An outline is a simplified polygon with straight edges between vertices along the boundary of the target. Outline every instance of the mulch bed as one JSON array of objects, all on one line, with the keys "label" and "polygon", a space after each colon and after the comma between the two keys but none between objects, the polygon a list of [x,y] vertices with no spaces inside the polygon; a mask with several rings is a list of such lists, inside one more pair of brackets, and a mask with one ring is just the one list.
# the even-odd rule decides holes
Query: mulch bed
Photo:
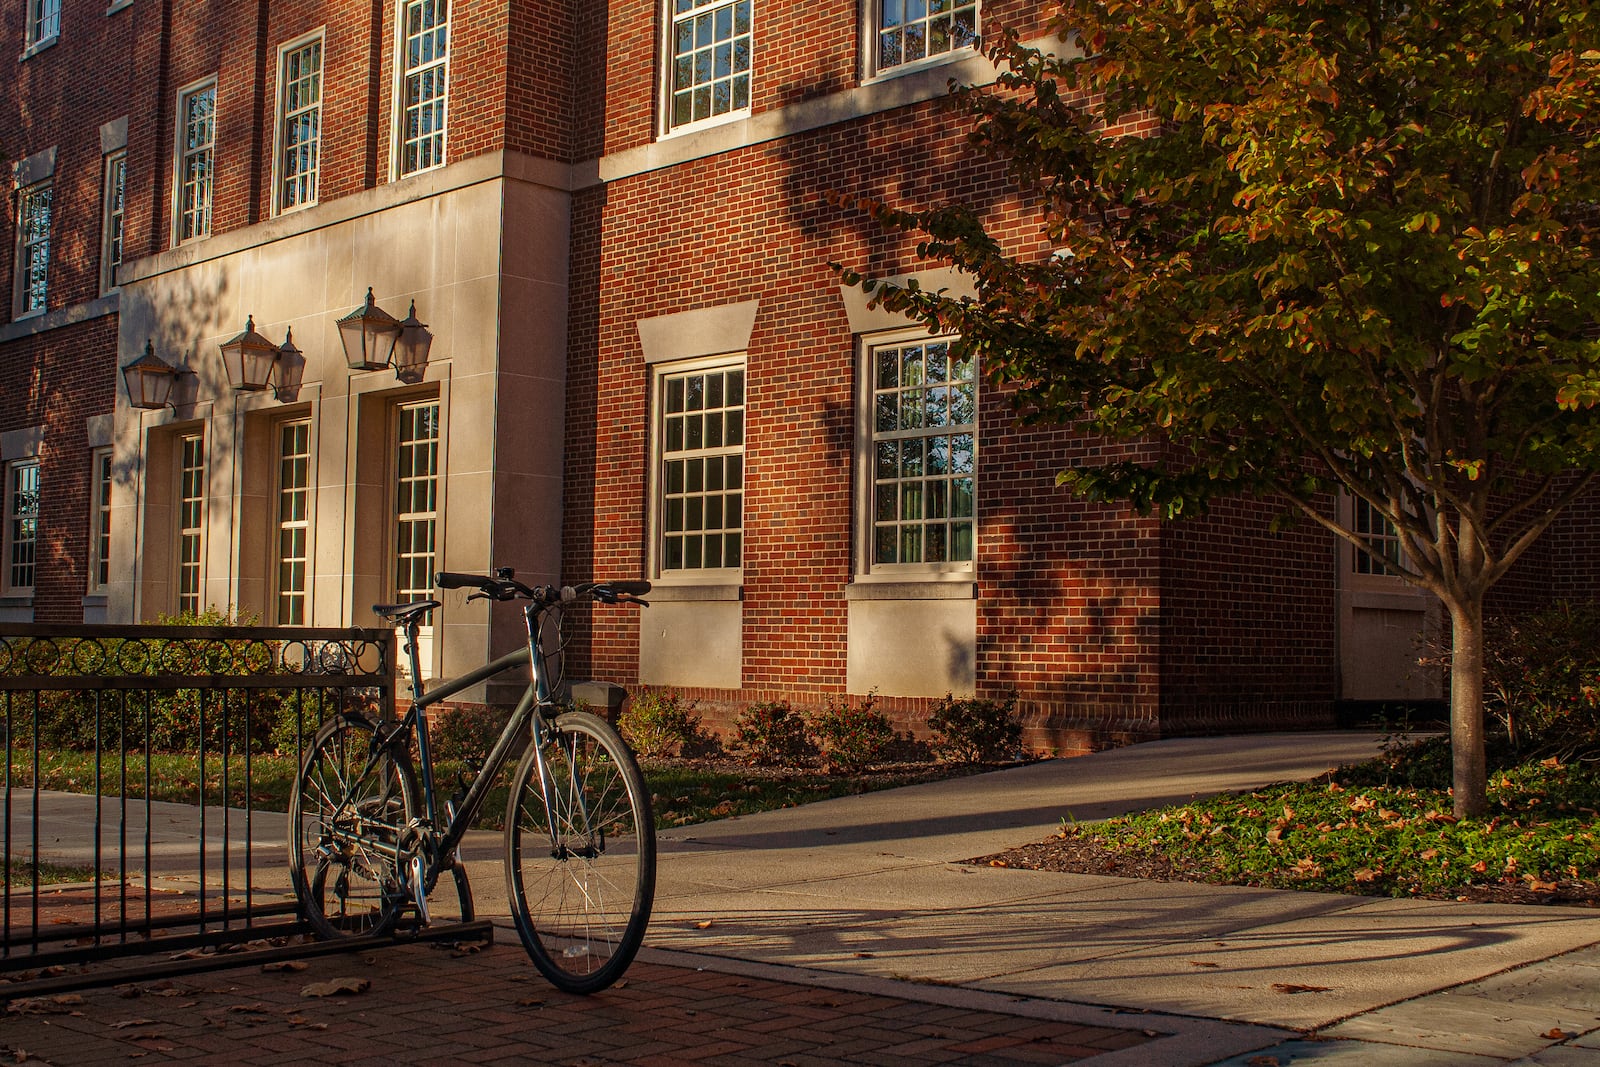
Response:
[{"label": "mulch bed", "polygon": [[[1215,882],[1206,871],[1186,868],[1163,854],[1113,850],[1086,835],[1067,835],[965,862],[978,865],[1174,882]],[[1428,898],[1487,903],[1572,906],[1600,908],[1600,882],[1566,880],[1557,882],[1553,891],[1535,891],[1522,884],[1490,884],[1466,886],[1450,893],[1427,894]]]}]

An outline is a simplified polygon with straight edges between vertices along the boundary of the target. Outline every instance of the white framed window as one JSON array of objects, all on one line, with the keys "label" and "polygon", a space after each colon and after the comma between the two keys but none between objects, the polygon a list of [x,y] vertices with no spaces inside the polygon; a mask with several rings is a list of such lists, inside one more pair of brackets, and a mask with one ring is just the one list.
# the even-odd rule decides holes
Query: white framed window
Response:
[{"label": "white framed window", "polygon": [[279,51],[279,68],[275,171],[275,210],[283,212],[317,202],[320,165],[320,122],[323,56],[323,37],[320,33],[284,46]]},{"label": "white framed window", "polygon": [[702,360],[657,366],[654,387],[656,453],[652,515],[654,572],[657,577],[733,578],[740,574],[743,558],[745,403],[745,363],[743,357]]},{"label": "white framed window", "polygon": [[211,234],[215,159],[216,83],[211,81],[185,89],[179,95],[176,128],[177,141],[174,210],[174,238],[176,244]]},{"label": "white framed window", "polygon": [[203,608],[204,551],[206,506],[206,470],[204,437],[197,433],[188,433],[178,437],[178,469],[176,539],[176,608],[179,613],[199,614]]},{"label": "white framed window", "polygon": [[1352,573],[1359,575],[1382,576],[1397,576],[1403,560],[1402,542],[1396,527],[1379,511],[1363,499],[1351,497],[1351,529],[1381,557],[1381,561],[1354,546],[1349,546]]},{"label": "white framed window", "polygon": [[25,52],[36,50],[54,42],[60,36],[61,0],[26,0],[25,31]]},{"label": "white framed window", "polygon": [[670,131],[748,113],[750,107],[752,68],[752,0],[668,0],[670,7],[667,48],[666,127]]},{"label": "white framed window", "polygon": [[863,573],[907,577],[942,572],[971,572],[976,555],[977,397],[975,365],[970,357],[957,354],[949,337],[929,338],[925,336],[874,340],[864,344],[861,392],[858,521]]},{"label": "white framed window", "polygon": [[12,462],[5,470],[4,520],[4,557],[3,590],[8,595],[30,595],[35,586],[40,494],[40,468],[37,458]]},{"label": "white framed window", "polygon": [[116,270],[122,264],[125,210],[127,159],[126,149],[105,156],[102,209],[101,272],[101,292],[108,292],[116,287]]},{"label": "white framed window", "polygon": [[865,18],[872,31],[864,36],[867,50],[865,72],[870,77],[931,64],[963,51],[975,49],[979,42],[979,0],[865,0]]},{"label": "white framed window", "polygon": [[93,595],[102,592],[110,580],[111,524],[112,515],[111,502],[113,476],[113,450],[109,447],[93,449],[91,456],[91,486],[88,540],[89,553],[88,592]]},{"label": "white framed window", "polygon": [[13,314],[17,317],[41,313],[47,309],[48,277],[51,254],[51,227],[53,211],[53,181],[42,181],[22,189],[18,199],[17,245],[15,263],[16,289]]},{"label": "white framed window", "polygon": [[431,599],[438,542],[440,455],[440,401],[432,399],[398,405],[395,437],[394,590],[397,603]]},{"label": "white framed window", "polygon": [[445,164],[449,37],[449,0],[402,0],[399,10],[399,59],[397,63],[397,106],[396,173],[400,178]]},{"label": "white framed window", "polygon": [[275,622],[279,625],[305,625],[308,618],[307,610],[310,528],[311,464],[310,420],[301,419],[280,423],[277,428],[276,535],[274,554]]}]

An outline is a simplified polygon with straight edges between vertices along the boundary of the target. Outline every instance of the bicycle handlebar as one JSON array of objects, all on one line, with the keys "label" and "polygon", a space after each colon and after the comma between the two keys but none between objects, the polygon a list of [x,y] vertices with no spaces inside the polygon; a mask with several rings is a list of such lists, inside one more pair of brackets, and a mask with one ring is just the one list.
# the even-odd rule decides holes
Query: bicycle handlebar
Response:
[{"label": "bicycle handlebar", "polygon": [[562,587],[551,586],[529,587],[516,580],[512,568],[500,568],[492,575],[442,571],[435,574],[435,585],[441,589],[476,588],[483,597],[499,601],[528,599],[544,605],[573,601],[588,597],[608,604],[631,603],[648,606],[640,597],[653,588],[648,580],[619,580]]}]

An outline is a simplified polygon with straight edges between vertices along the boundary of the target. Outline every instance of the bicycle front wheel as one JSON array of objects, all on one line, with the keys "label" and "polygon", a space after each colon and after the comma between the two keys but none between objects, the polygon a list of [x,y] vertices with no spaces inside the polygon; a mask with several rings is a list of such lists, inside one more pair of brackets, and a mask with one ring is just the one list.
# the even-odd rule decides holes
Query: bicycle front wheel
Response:
[{"label": "bicycle front wheel", "polygon": [[592,713],[571,711],[558,717],[539,748],[529,747],[513,778],[505,825],[508,895],[518,931],[535,965],[552,984],[569,993],[591,993],[610,986],[625,971],[642,942],[654,897],[656,843],[649,796],[632,754],[612,727]]},{"label": "bicycle front wheel", "polygon": [[417,789],[409,758],[396,742],[380,738],[374,724],[362,715],[347,712],[330,719],[316,734],[291,794],[288,841],[291,876],[301,912],[320,939],[383,934],[391,929],[410,896],[397,857],[401,837],[419,808]]}]

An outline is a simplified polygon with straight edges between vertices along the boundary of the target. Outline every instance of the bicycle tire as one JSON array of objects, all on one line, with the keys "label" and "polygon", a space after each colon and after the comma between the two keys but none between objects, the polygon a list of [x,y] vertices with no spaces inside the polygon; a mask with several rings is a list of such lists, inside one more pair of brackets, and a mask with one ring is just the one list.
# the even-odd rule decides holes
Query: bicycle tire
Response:
[{"label": "bicycle tire", "polygon": [[558,716],[542,747],[551,800],[547,805],[540,774],[540,753],[530,745],[513,777],[505,824],[508,897],[519,934],[536,967],[557,989],[582,995],[607,988],[624,973],[643,941],[653,902],[656,860],[655,832],[648,791],[632,754],[614,729],[595,714],[573,711]]},{"label": "bicycle tire", "polygon": [[320,940],[386,935],[393,927],[410,897],[393,850],[420,807],[415,775],[406,752],[392,744],[372,758],[376,725],[359,713],[342,713],[324,723],[314,737],[292,791],[288,824],[288,843],[291,878],[301,913]]}]

